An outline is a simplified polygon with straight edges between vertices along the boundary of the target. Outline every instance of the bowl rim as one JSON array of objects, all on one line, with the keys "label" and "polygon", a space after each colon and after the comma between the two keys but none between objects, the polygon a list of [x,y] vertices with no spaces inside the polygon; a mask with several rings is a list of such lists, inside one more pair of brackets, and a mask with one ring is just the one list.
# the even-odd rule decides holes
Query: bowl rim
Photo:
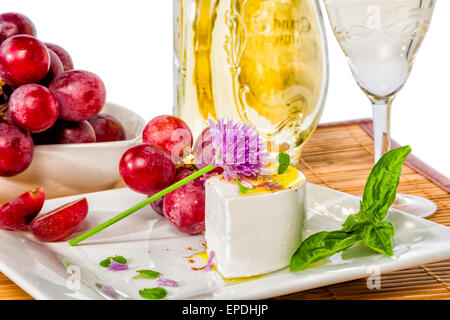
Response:
[{"label": "bowl rim", "polygon": [[[101,148],[105,149],[113,146],[119,148],[128,146],[140,142],[142,139],[142,132],[136,136],[130,139],[118,141],[104,142],[87,143],[67,144],[56,144],[38,145],[34,145],[35,151],[49,150],[68,149],[81,149]],[[115,108],[124,110],[129,113],[133,114],[136,119],[142,127],[142,131],[145,126],[145,120],[139,114],[132,110],[117,104],[110,102],[106,102],[105,105],[113,106]],[[99,113],[102,114],[102,112]]]}]

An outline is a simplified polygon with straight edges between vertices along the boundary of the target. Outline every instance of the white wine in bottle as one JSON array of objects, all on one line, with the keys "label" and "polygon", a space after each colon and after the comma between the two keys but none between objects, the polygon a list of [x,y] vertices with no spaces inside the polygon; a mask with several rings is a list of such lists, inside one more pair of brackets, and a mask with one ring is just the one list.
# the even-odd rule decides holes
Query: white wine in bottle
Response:
[{"label": "white wine in bottle", "polygon": [[267,141],[269,150],[275,152],[281,151],[290,153],[294,160],[298,160],[302,147],[317,126],[324,105],[328,82],[328,60],[322,17],[317,0],[174,0],[175,50],[175,114],[185,120],[193,130],[195,138],[207,124],[208,119],[226,118],[242,121],[253,125]]}]

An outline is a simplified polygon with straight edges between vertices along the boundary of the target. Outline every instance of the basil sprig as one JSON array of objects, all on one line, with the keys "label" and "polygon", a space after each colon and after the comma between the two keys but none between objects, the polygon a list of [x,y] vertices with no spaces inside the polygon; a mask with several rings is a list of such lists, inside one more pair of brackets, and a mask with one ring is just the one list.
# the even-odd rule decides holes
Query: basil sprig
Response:
[{"label": "basil sprig", "polygon": [[277,156],[277,161],[279,162],[278,173],[279,174],[283,174],[288,169],[291,160],[289,154],[285,153],[279,153]]},{"label": "basil sprig", "polygon": [[163,288],[159,287],[154,287],[156,288],[149,288],[151,289],[146,288],[139,291],[139,295],[143,298],[149,300],[159,300],[164,299],[167,295],[167,290]]},{"label": "basil sprig", "polygon": [[342,226],[342,230],[329,232],[321,232],[314,234],[303,241],[303,242],[291,258],[290,266],[290,270],[294,272],[305,269],[312,264],[333,255],[361,242],[373,250],[388,256],[393,256],[393,238],[395,231],[393,224],[391,222],[384,220],[395,199],[400,180],[402,166],[411,150],[410,146],[405,146],[388,152],[377,162],[367,180],[359,212],[348,217]]},{"label": "basil sprig", "polygon": [[159,277],[160,275],[160,273],[152,270],[137,270],[136,272],[140,274],[134,277],[133,278],[133,279],[142,278],[155,279]]}]

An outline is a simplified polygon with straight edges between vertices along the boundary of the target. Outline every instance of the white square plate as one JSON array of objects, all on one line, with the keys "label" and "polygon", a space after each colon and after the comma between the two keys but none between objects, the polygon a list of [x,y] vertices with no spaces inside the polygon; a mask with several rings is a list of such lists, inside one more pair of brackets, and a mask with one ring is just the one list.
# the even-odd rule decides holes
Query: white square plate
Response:
[{"label": "white square plate", "polygon": [[[396,227],[394,257],[387,257],[374,253],[362,246],[356,246],[332,257],[312,268],[292,274],[287,268],[250,281],[226,283],[217,272],[194,271],[205,265],[205,261],[189,256],[203,251],[204,236],[186,236],[176,231],[148,207],[120,222],[76,247],[70,247],[67,242],[55,243],[44,243],[37,241],[30,233],[0,231],[0,270],[8,277],[36,299],[139,299],[139,289],[156,287],[156,281],[147,279],[132,279],[140,269],[151,269],[162,273],[164,277],[178,281],[179,287],[168,289],[167,299],[263,299],[370,276],[375,272],[384,273],[450,258],[450,228],[394,210],[390,211],[388,218]],[[307,235],[320,231],[339,229],[346,216],[358,212],[359,198],[316,185],[308,184],[308,208]],[[74,237],[141,201],[144,197],[127,189],[120,189],[86,195],[90,208],[89,217]],[[121,255],[127,258],[130,269],[126,271],[108,271],[98,265],[105,257]],[[46,201],[44,212],[81,197],[76,196]],[[101,285],[110,290],[100,290]],[[115,288],[115,293],[111,294],[111,288]]]}]

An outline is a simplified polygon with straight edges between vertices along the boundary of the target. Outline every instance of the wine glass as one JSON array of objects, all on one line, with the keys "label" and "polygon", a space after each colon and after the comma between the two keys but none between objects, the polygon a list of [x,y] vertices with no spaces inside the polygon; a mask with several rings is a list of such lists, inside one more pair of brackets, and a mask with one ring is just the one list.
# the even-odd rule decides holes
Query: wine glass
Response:
[{"label": "wine glass", "polygon": [[[383,154],[390,150],[390,115],[392,102],[399,91],[407,81],[416,55],[428,30],[435,5],[436,0],[324,0],[334,34],[346,56],[353,75],[358,84],[369,98],[373,105],[374,140],[375,144],[375,163],[379,160]],[[425,217],[432,215],[438,209],[432,201],[421,197],[409,195],[399,195],[393,207],[416,216]]]}]

